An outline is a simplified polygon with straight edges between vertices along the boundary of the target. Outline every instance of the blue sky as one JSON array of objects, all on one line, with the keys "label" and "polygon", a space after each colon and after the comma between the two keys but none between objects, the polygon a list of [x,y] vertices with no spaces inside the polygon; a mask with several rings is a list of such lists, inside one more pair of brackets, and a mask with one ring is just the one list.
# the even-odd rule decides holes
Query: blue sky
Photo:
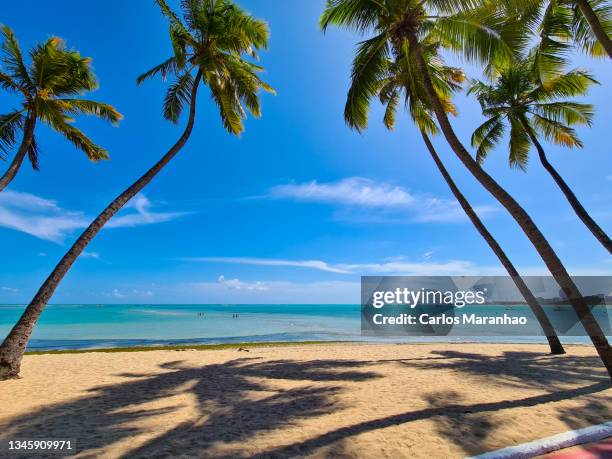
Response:
[{"label": "blue sky", "polygon": [[[403,116],[393,133],[382,127],[380,108],[373,110],[369,129],[361,135],[346,128],[342,114],[356,36],[336,30],[320,33],[317,23],[324,1],[243,1],[239,2],[253,14],[268,21],[272,30],[269,50],[263,53],[264,78],[277,89],[277,96],[263,95],[263,118],[248,120],[242,138],[231,138],[222,128],[216,110],[205,92],[201,94],[196,128],[189,142],[173,163],[96,238],[67,276],[51,302],[58,303],[171,303],[358,302],[360,274],[503,274],[496,259],[458,209],[415,130]],[[156,80],[136,87],[135,76],[170,56],[167,26],[151,0],[90,2],[66,0],[59,2],[41,2],[26,15],[19,3],[4,4],[0,20],[14,29],[24,50],[54,34],[91,58],[101,85],[88,97],[113,104],[126,116],[118,129],[92,119],[78,119],[78,126],[110,151],[111,159],[94,165],[61,138],[44,127],[38,127],[42,171],[34,173],[27,164],[8,190],[0,195],[0,303],[26,303],[87,222],[166,151],[183,129],[163,120],[160,106],[166,84]],[[612,274],[611,259],[574,215],[534,155],[527,174],[508,169],[506,150],[502,145],[484,166],[532,215],[573,274]],[[579,130],[586,148],[574,151],[547,146],[549,157],[591,213],[608,232],[612,231],[612,167],[609,157],[609,121],[612,117],[612,69],[609,61],[595,61],[580,57],[575,64],[590,68],[602,84],[593,88],[588,98],[596,103],[597,113],[593,128]],[[453,176],[524,274],[546,274],[541,261],[513,221],[464,170],[440,139],[436,143]],[[459,95],[460,116],[453,125],[467,145],[472,130],[482,121],[477,103]],[[16,102],[3,93],[0,106],[6,113]]]}]

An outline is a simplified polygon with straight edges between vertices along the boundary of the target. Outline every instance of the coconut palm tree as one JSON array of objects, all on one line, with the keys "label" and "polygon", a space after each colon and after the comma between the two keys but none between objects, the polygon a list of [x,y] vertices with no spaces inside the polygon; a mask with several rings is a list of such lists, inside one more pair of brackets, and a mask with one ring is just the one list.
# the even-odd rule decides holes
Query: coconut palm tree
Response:
[{"label": "coconut palm tree", "polygon": [[376,94],[376,75],[391,54],[398,54],[402,48],[413,54],[416,65],[416,70],[422,75],[424,92],[438,123],[439,127],[452,150],[469,172],[512,216],[533,245],[575,310],[607,370],[612,378],[612,349],[576,285],[550,244],[532,219],[511,195],[484,171],[463,145],[454,132],[442,100],[438,97],[421,42],[424,36],[431,36],[436,39],[447,49],[461,53],[464,58],[496,64],[511,60],[516,53],[525,47],[530,38],[520,33],[521,24],[513,18],[498,18],[496,10],[489,12],[490,2],[479,8],[462,0],[329,0],[321,19],[321,25],[324,30],[332,24],[373,36],[361,42],[355,54],[354,68],[360,68],[359,78],[354,79],[354,87],[360,90],[349,95],[348,111],[354,111],[357,117],[366,117],[369,96]]},{"label": "coconut palm tree", "polygon": [[593,117],[592,105],[564,99],[585,94],[589,86],[596,82],[592,76],[581,70],[575,70],[553,77],[545,85],[534,75],[532,58],[521,62],[516,62],[500,71],[491,85],[475,79],[467,92],[476,96],[487,119],[472,134],[472,146],[477,148],[476,158],[479,163],[483,162],[493,147],[498,144],[509,128],[509,165],[526,171],[530,148],[534,146],[541,163],[559,187],[577,215],[596,238],[612,254],[612,242],[606,233],[594,220],[585,209],[566,182],[548,160],[544,149],[539,140],[539,135],[556,144],[571,148],[584,146],[571,126],[577,124],[590,125]]},{"label": "coconut palm tree", "polygon": [[37,292],[17,323],[0,346],[0,378],[10,378],[18,375],[23,354],[34,326],[58,285],[81,253],[102,228],[124,205],[147,185],[177,154],[185,145],[194,127],[198,89],[203,85],[208,87],[213,100],[218,107],[223,125],[229,133],[239,135],[244,129],[243,122],[248,111],[257,118],[261,112],[258,94],[261,89],[272,92],[271,88],[256,75],[263,69],[249,61],[246,57],[257,58],[256,51],[267,46],[269,32],[266,22],[254,18],[229,0],[187,0],[183,2],[183,21],[169,8],[164,0],[156,0],[162,14],[170,21],[169,33],[174,55],[139,77],[138,83],[157,75],[174,77],[163,103],[164,118],[177,123],[184,108],[189,112],[186,127],[178,140],[155,165],[111,202],[78,238]]},{"label": "coconut palm tree", "polygon": [[606,0],[514,0],[506,2],[495,2],[500,16],[512,17],[517,22],[523,25],[524,29],[522,33],[532,39],[531,45],[535,44],[533,56],[534,70],[543,83],[548,79],[564,72],[571,58],[570,52],[576,48],[593,57],[612,57],[612,5]]},{"label": "coconut palm tree", "polygon": [[0,191],[4,190],[9,183],[14,179],[27,155],[34,170],[38,170],[38,144],[35,137],[35,128],[38,121],[48,125],[67,139],[78,149],[84,152],[90,160],[95,161],[108,158],[107,151],[94,143],[81,131],[73,126],[73,116],[82,114],[97,116],[116,125],[123,116],[113,107],[107,104],[79,98],[84,92],[96,89],[98,85],[91,67],[91,58],[81,57],[78,52],[66,49],[64,41],[56,37],[51,37],[43,44],[38,44],[30,51],[31,61],[29,66],[24,62],[18,42],[12,30],[7,26],[2,26],[0,30],[3,40],[0,49],[2,53],[0,72],[0,87],[21,97],[21,106],[4,115],[0,115],[0,158],[4,158],[16,144],[20,132],[22,140],[12,161],[5,173],[0,178]]},{"label": "coconut palm tree", "polygon": [[[451,191],[476,229],[495,254],[510,276],[530,307],[546,336],[552,354],[565,354],[564,349],[553,327],[543,309],[514,266],[509,258],[474,210],[467,199],[457,186],[438,155],[430,139],[430,135],[436,135],[439,131],[423,90],[423,82],[414,62],[414,56],[406,49],[402,49],[380,67],[378,75],[373,76],[380,101],[385,107],[383,121],[386,127],[391,130],[395,127],[396,113],[402,101],[420,132],[427,149]],[[422,39],[422,48],[429,66],[429,71],[437,93],[447,112],[456,115],[457,111],[452,101],[452,94],[460,89],[465,77],[461,69],[446,66],[438,53],[439,43],[429,37]],[[349,106],[350,98],[347,98],[347,109],[345,113],[347,123],[359,132],[367,127],[367,115],[355,120]],[[352,70],[352,82],[359,81],[361,68],[354,66]],[[358,88],[352,84],[348,93],[358,98]],[[369,105],[373,98],[365,95]]]},{"label": "coconut palm tree", "polygon": [[[545,52],[561,57],[571,45],[572,40],[580,49],[593,56],[598,57],[608,56],[612,59],[612,5],[604,0],[549,0],[541,4],[540,18],[537,23],[538,30]],[[536,11],[528,6],[527,11]]]}]

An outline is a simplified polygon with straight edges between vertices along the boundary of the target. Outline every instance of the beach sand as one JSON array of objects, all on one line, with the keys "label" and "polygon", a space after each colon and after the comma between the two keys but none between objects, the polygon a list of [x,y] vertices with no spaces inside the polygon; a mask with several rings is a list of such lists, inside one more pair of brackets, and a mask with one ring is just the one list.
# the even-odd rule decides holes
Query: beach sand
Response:
[{"label": "beach sand", "polygon": [[591,346],[567,346],[568,356],[549,356],[541,345],[454,344],[333,344],[250,348],[250,353],[235,349],[41,355],[25,356],[21,379],[0,382],[0,439],[62,438],[77,440],[78,457],[279,457],[294,456],[319,457],[460,458],[611,420],[612,386]]}]

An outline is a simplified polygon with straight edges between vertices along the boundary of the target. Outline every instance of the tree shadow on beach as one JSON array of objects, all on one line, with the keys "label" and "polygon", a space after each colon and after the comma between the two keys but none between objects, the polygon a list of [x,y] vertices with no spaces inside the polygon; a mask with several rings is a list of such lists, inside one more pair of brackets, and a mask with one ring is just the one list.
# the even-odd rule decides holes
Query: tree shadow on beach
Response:
[{"label": "tree shadow on beach", "polygon": [[[606,414],[607,409],[596,395],[612,387],[604,372],[594,371],[598,359],[588,356],[550,356],[535,352],[506,352],[502,357],[448,350],[431,352],[428,356],[409,359],[353,360],[334,359],[307,361],[285,360],[266,360],[255,357],[237,358],[224,363],[193,366],[183,361],[170,361],[160,365],[161,372],[146,374],[122,373],[123,382],[95,387],[84,397],[44,408],[33,413],[15,418],[0,433],[0,438],[12,439],[77,437],[77,445],[81,457],[100,457],[102,449],[122,441],[128,457],[291,457],[315,454],[324,457],[349,457],[351,439],[361,434],[391,427],[411,428],[413,422],[431,419],[440,436],[460,447],[468,456],[486,451],[486,438],[496,430],[504,428],[491,414],[510,409],[530,407],[580,397],[584,405],[578,410],[559,411],[559,418],[572,428],[583,424],[586,414],[594,422]],[[380,378],[384,369],[389,366],[404,368],[408,375],[411,370],[445,369],[474,378],[483,378],[483,384],[535,389],[537,394],[517,399],[473,403],[451,388],[435,391],[422,397],[427,406],[338,427],[323,433],[319,430],[304,431],[299,427],[302,420],[320,417],[360,403],[342,396],[344,382],[357,383]],[[182,422],[169,421],[167,425],[146,426],[151,417],[170,418],[187,407],[185,397],[195,400],[195,411],[188,416],[181,415]],[[278,446],[262,452],[257,445],[258,435],[271,435]],[[283,445],[282,429],[293,429],[293,443]],[[147,437],[136,446],[129,446],[130,439],[140,434]],[[398,394],[411,395],[409,386],[398,386]]]},{"label": "tree shadow on beach", "polygon": [[531,407],[581,397],[585,400],[580,408],[559,410],[558,418],[572,429],[584,426],[585,418],[591,423],[600,423],[609,411],[609,407],[591,397],[612,387],[605,369],[601,369],[598,357],[565,355],[553,356],[545,353],[509,351],[500,356],[445,350],[431,352],[432,356],[406,359],[384,359],[369,363],[393,364],[420,369],[449,369],[461,374],[483,378],[483,384],[507,386],[525,389],[540,390],[542,394],[519,399],[494,402],[470,403],[464,401],[459,393],[453,390],[432,392],[425,397],[428,407],[342,427],[304,441],[282,446],[253,456],[257,458],[302,456],[313,453],[361,434],[400,425],[409,429],[411,423],[426,419],[432,419],[441,437],[458,446],[468,455],[475,455],[487,451],[487,437],[496,430],[505,428],[490,415],[503,410]]},{"label": "tree shadow on beach", "polygon": [[[150,417],[171,414],[185,407],[178,403],[163,407],[147,408],[148,403],[166,400],[174,395],[188,395],[196,398],[197,416],[171,428],[160,436],[158,431],[153,433],[155,438],[144,445],[129,452],[129,457],[164,457],[168,456],[203,457],[209,454],[216,457],[233,456],[245,451],[245,442],[262,431],[269,431],[290,426],[301,419],[319,416],[342,408],[337,396],[341,389],[337,382],[346,381],[362,381],[379,377],[375,372],[358,370],[364,364],[358,361],[340,360],[299,361],[283,360],[262,361],[257,358],[239,358],[224,363],[192,367],[181,361],[171,361],[159,366],[166,372],[151,374],[122,373],[127,382],[93,388],[86,397],[44,408],[33,413],[13,419],[0,435],[6,439],[58,438],[77,437],[77,449],[83,457],[99,457],[98,449],[146,432],[137,423]],[[239,442],[240,449],[214,452],[214,445],[222,444],[226,445]],[[304,382],[301,387],[286,389],[279,387],[284,379]]]},{"label": "tree shadow on beach", "polygon": [[611,381],[598,356],[554,355],[542,352],[524,351],[507,351],[500,355],[494,356],[476,353],[469,353],[452,350],[431,351],[434,357],[417,361],[403,361],[399,363],[411,368],[428,369],[450,369],[471,376],[484,377],[489,381],[498,384],[520,388],[525,388],[549,390],[563,389],[571,385]]}]

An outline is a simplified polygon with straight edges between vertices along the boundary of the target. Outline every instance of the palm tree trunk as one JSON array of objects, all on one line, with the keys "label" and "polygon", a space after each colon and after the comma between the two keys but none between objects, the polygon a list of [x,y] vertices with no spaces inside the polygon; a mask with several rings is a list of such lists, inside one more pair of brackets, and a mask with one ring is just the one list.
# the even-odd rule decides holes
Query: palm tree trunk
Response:
[{"label": "palm tree trunk", "polygon": [[34,133],[36,121],[36,115],[32,112],[30,112],[25,122],[25,125],[23,137],[21,144],[6,172],[0,178],[0,192],[2,192],[10,183],[15,177],[21,166],[34,137]]},{"label": "palm tree trunk", "polygon": [[552,354],[565,354],[564,349],[553,327],[543,309],[514,266],[499,244],[488,230],[476,213],[466,198],[461,192],[455,183],[436,152],[427,134],[421,131],[421,134],[429,152],[443,177],[455,197],[474,226],[495,254],[510,276],[534,314],[545,334]]},{"label": "palm tree trunk", "polygon": [[544,150],[530,126],[523,120],[521,120],[523,126],[535,146],[542,164],[546,170],[552,177],[563,193],[576,214],[595,237],[611,254],[612,252],[612,242],[606,233],[593,219],[585,209],[575,195],[571,189],[552,165],[548,161]]},{"label": "palm tree trunk", "polygon": [[601,23],[587,0],[575,0],[576,3],[589,25],[593,33],[599,42],[604,48],[609,57],[612,58],[612,41],[603,28]]},{"label": "palm tree trunk", "polygon": [[16,324],[0,346],[0,379],[4,379],[18,377],[22,358],[33,329],[37,321],[60,282],[82,252],[108,221],[132,198],[139,192],[167,165],[186,143],[193,129],[196,110],[196,101],[197,91],[202,75],[199,71],[194,81],[190,101],[190,109],[188,123],[181,137],[157,163],[106,207],[102,213],[96,218],[80,236],[50,274],[38,291]]},{"label": "palm tree trunk", "polygon": [[478,163],[473,159],[455,134],[434,88],[427,67],[420,49],[417,36],[413,32],[408,34],[411,49],[414,54],[423,79],[426,94],[445,137],[455,154],[468,170],[479,182],[512,216],[531,242],[546,265],[555,280],[571,303],[586,332],[594,345],[608,373],[612,379],[612,350],[601,328],[595,319],[577,287],[559,258],[545,237],[530,217],[514,198],[480,167]]}]

